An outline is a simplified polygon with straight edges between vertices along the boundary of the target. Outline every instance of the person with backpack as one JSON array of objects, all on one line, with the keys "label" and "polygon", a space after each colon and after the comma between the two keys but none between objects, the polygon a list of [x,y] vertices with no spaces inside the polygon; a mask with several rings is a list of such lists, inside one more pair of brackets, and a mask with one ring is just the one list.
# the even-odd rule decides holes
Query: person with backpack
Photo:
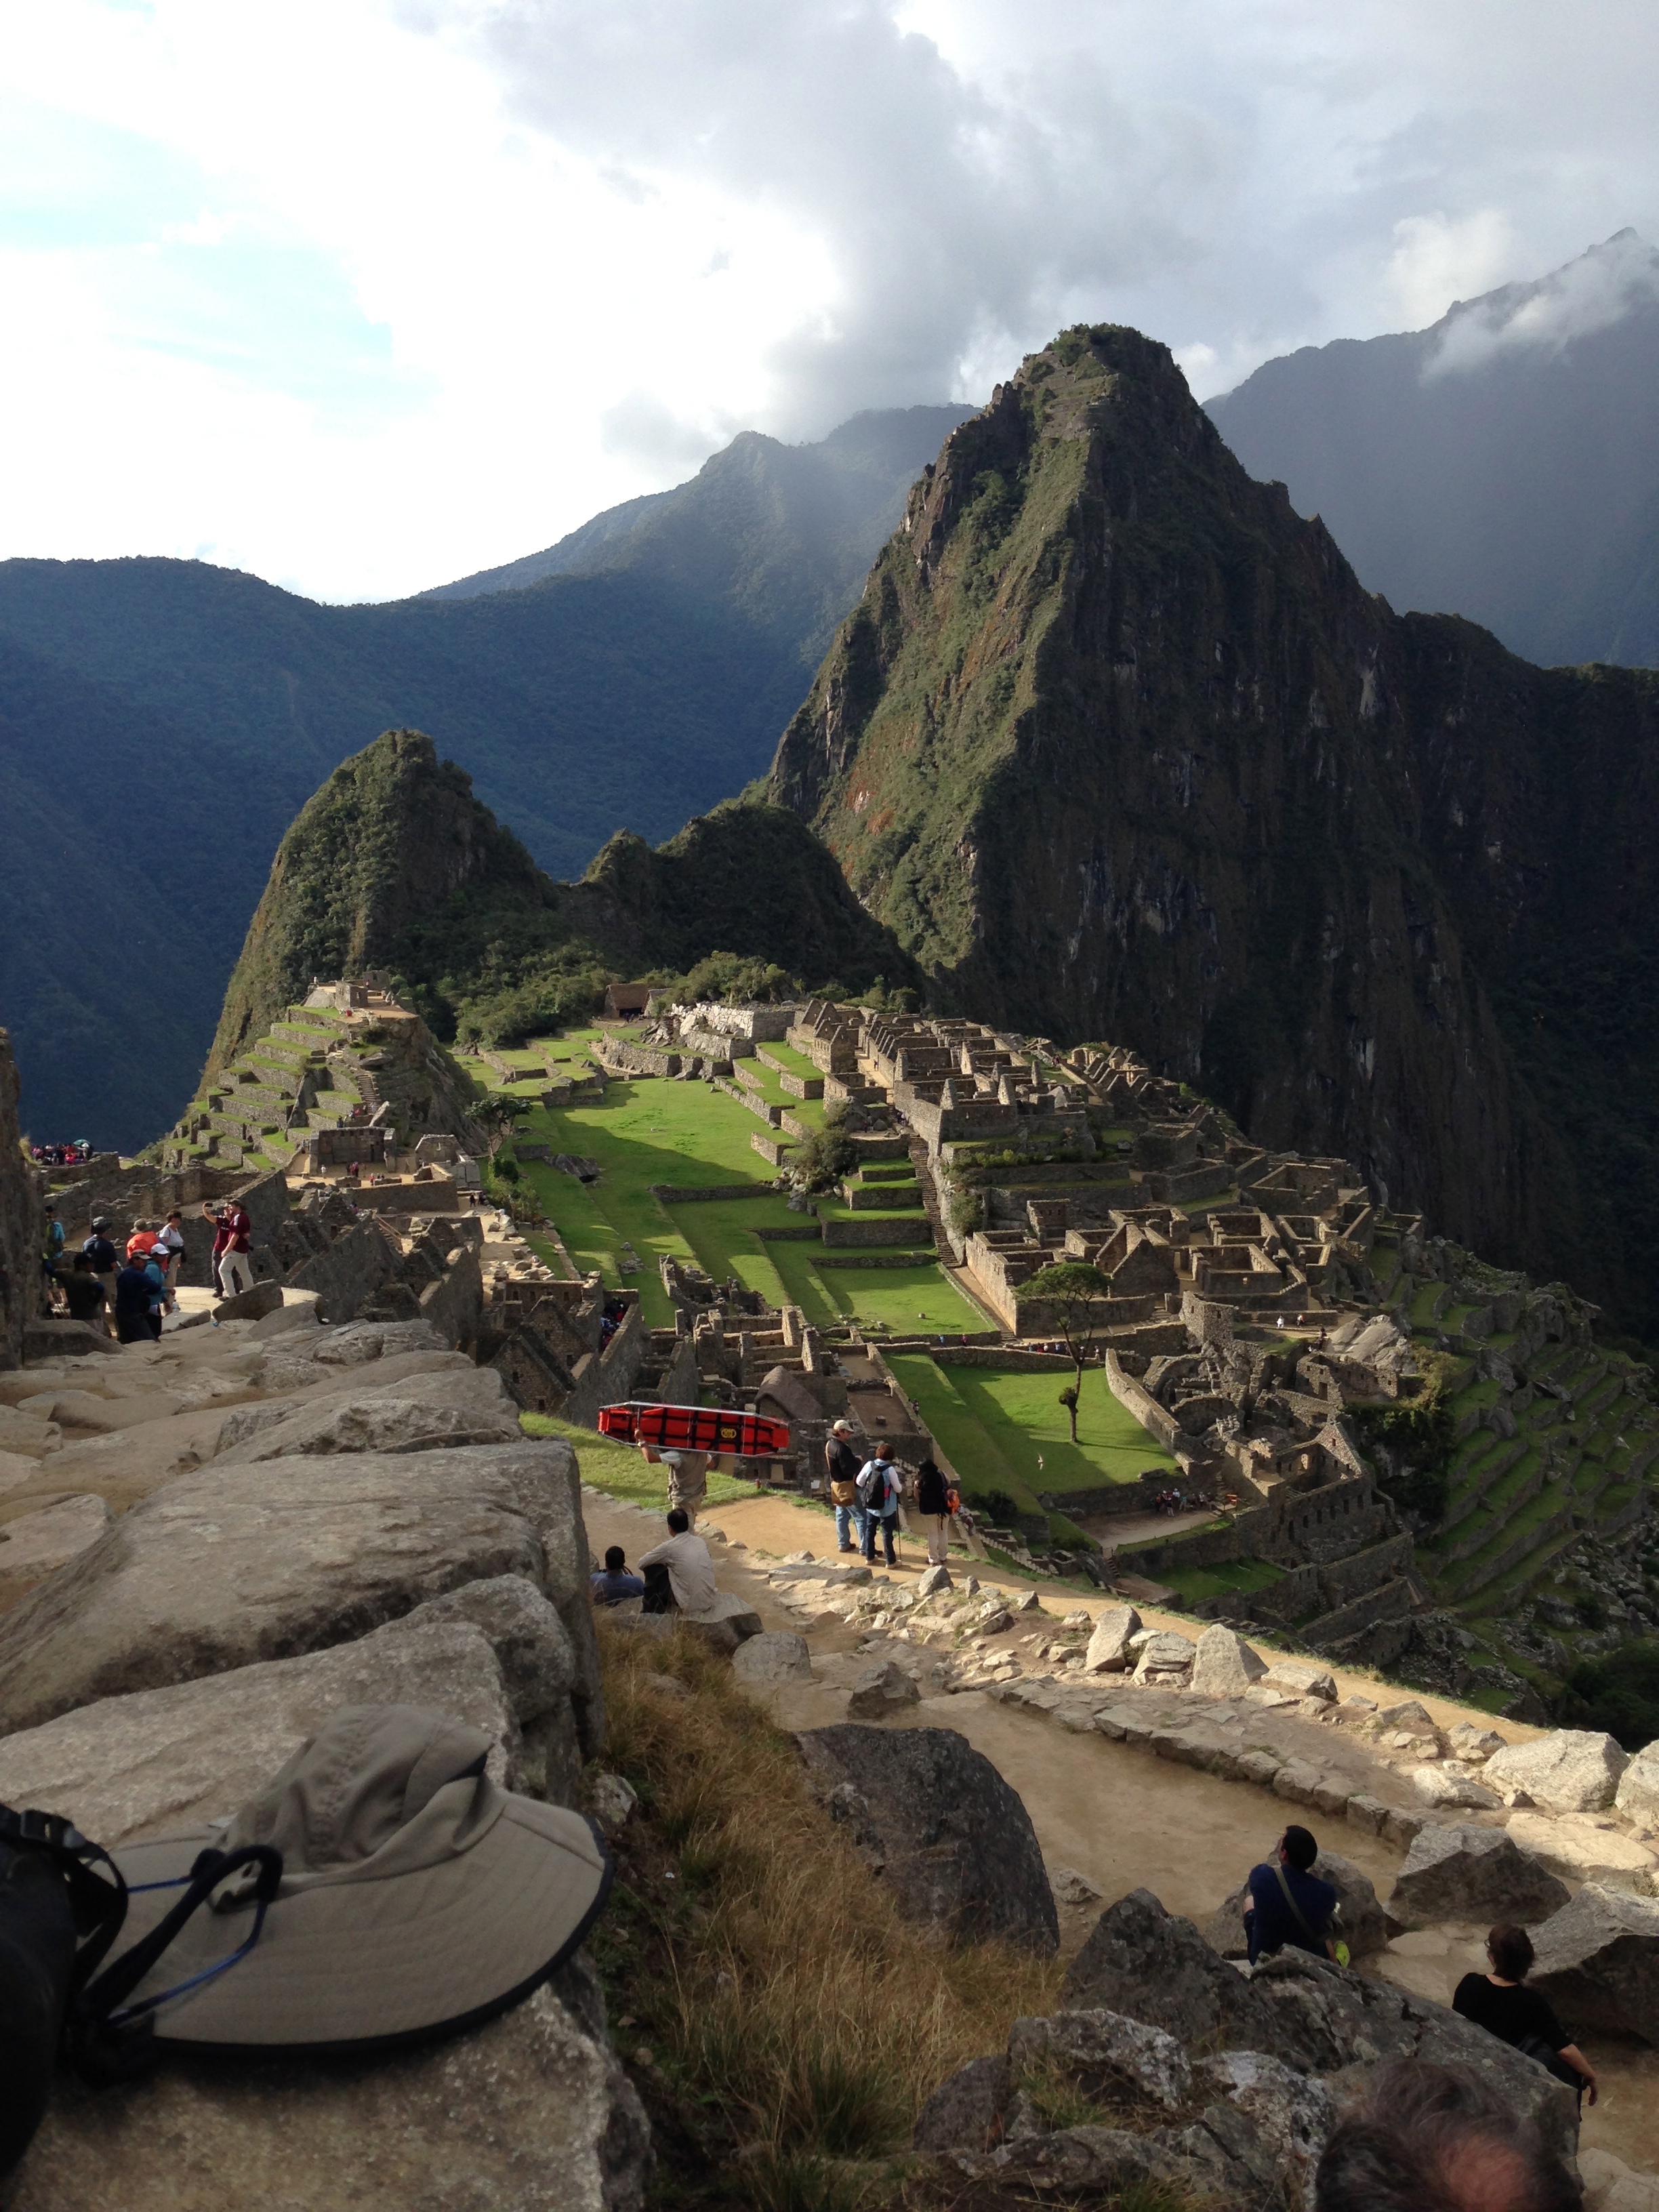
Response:
[{"label": "person with backpack", "polygon": [[107,1234],[107,1218],[100,1214],[94,1216],[90,1224],[90,1233],[82,1246],[82,1255],[88,1259],[92,1272],[105,1291],[105,1318],[112,1324],[116,1275],[120,1265],[120,1258],[115,1245]]},{"label": "person with backpack", "polygon": [[118,1339],[122,1344],[152,1341],[155,1333],[151,1330],[149,1320],[153,1287],[150,1271],[140,1255],[130,1256],[115,1278],[114,1313]]},{"label": "person with backpack", "polygon": [[864,1531],[862,1510],[858,1486],[862,1462],[852,1441],[854,1432],[851,1422],[843,1418],[835,1421],[824,1451],[830,1501],[834,1508],[838,1551],[851,1554],[861,1548]]},{"label": "person with backpack", "polygon": [[1251,1964],[1283,1948],[1286,1942],[1318,1956],[1339,1960],[1334,1931],[1340,1898],[1334,1886],[1312,1874],[1319,1848],[1310,1831],[1293,1824],[1285,1830],[1272,1859],[1252,1869],[1247,1889],[1249,1904],[1243,1916]]},{"label": "person with backpack", "polygon": [[65,1248],[65,1235],[62,1223],[57,1217],[54,1205],[49,1201],[44,1209],[46,1217],[41,1255],[44,1295],[48,1310],[52,1308],[58,1286],[58,1270]]},{"label": "person with backpack", "polygon": [[948,1559],[949,1528],[951,1516],[949,1485],[931,1455],[920,1461],[916,1474],[916,1508],[924,1525],[929,1565],[945,1565]]},{"label": "person with backpack", "polygon": [[857,1481],[864,1516],[863,1556],[867,1564],[875,1564],[878,1533],[884,1542],[885,1563],[890,1568],[897,1565],[895,1535],[899,1501],[902,1486],[897,1469],[892,1465],[895,1448],[890,1440],[877,1446],[875,1455],[861,1469]]}]

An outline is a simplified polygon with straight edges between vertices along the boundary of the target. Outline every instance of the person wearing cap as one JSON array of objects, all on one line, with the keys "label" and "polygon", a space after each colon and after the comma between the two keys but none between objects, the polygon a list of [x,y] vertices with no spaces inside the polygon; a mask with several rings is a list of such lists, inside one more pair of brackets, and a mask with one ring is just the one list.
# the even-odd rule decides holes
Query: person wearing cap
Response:
[{"label": "person wearing cap", "polygon": [[664,1612],[677,1608],[689,1613],[700,1613],[713,1604],[718,1594],[712,1559],[705,1540],[691,1532],[688,1514],[678,1508],[670,1510],[666,1517],[669,1537],[641,1557],[638,1564],[645,1580],[644,1611]]},{"label": "person wearing cap", "polygon": [[855,1432],[850,1421],[843,1418],[833,1422],[825,1452],[830,1499],[834,1506],[838,1551],[850,1554],[860,1548],[863,1538],[863,1512],[858,1493],[858,1478],[863,1461],[853,1441]]},{"label": "person wearing cap", "polygon": [[155,1244],[155,1238],[152,1224],[147,1220],[136,1218],[126,1244],[126,1255],[130,1262],[141,1255],[147,1255]]}]

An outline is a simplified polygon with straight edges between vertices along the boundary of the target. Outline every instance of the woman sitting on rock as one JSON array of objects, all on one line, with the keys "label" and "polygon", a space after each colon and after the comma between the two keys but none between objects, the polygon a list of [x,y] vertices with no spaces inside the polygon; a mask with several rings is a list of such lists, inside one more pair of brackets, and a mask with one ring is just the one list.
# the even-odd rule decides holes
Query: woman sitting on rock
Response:
[{"label": "woman sitting on rock", "polygon": [[1505,1923],[1491,1929],[1486,1945],[1490,1972],[1468,1973],[1462,1978],[1453,1996],[1453,2009],[1542,2065],[1595,2105],[1598,2091],[1595,2072],[1576,2045],[1570,2041],[1547,1997],[1523,1985],[1535,1958],[1533,1944],[1524,1927]]}]

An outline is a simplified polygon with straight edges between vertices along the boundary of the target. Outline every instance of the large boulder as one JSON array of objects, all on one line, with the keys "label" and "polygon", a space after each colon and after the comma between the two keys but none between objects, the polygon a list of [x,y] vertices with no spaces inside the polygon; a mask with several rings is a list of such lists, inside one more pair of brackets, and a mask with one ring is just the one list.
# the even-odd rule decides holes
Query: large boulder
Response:
[{"label": "large boulder", "polygon": [[434,1620],[422,1607],[352,1644],[93,1703],[0,1741],[0,1802],[58,1811],[103,1845],[199,1826],[240,1810],[331,1713],[345,1705],[411,1704],[449,1712],[492,1738],[489,1771],[509,1788],[523,1787],[518,1727],[497,1659],[483,1632],[468,1621]]},{"label": "large boulder", "polygon": [[113,1519],[108,1504],[99,1495],[70,1493],[56,1498],[33,1512],[20,1515],[0,1526],[0,1610],[13,1606],[33,1588],[99,1540]]},{"label": "large boulder", "polygon": [[1650,2045],[1659,2045],[1659,1902],[1590,1883],[1534,1934],[1537,1958],[1530,1982],[1551,1999],[1571,2032],[1596,2029],[1637,2037]]},{"label": "large boulder", "polygon": [[1595,1812],[1611,1804],[1629,1759],[1611,1735],[1592,1731],[1555,1730],[1533,1741],[1507,1746],[1487,1759],[1482,1778],[1492,1787],[1509,1794],[1518,1792],[1545,1809],[1565,1813]]},{"label": "large boulder", "polygon": [[760,1687],[811,1679],[811,1651],[804,1637],[792,1632],[764,1632],[739,1644],[732,1655],[732,1671],[746,1686]]},{"label": "large boulder", "polygon": [[742,1643],[762,1633],[762,1618],[750,1601],[735,1593],[719,1591],[708,1606],[696,1612],[682,1612],[666,1618],[678,1622],[696,1633],[716,1651],[726,1656],[733,1655]]},{"label": "large boulder", "polygon": [[[1339,1902],[1337,1938],[1346,1942],[1353,1960],[1370,1955],[1386,1948],[1395,1927],[1380,1902],[1370,1878],[1349,1860],[1330,1850],[1321,1850],[1311,1871],[1337,1889]],[[1249,1901],[1248,1884],[1243,1884],[1224,1901],[1205,1927],[1206,1940],[1225,1958],[1244,1958],[1249,1951],[1243,1917]]]},{"label": "large boulder", "polygon": [[920,1692],[913,1678],[893,1660],[873,1662],[855,1675],[848,1699],[848,1714],[855,1720],[877,1721],[887,1718],[920,1702]]},{"label": "large boulder", "polygon": [[1240,1696],[1267,1673],[1267,1666],[1255,1650],[1234,1631],[1219,1623],[1213,1623],[1200,1636],[1193,1658],[1190,1686],[1194,1693],[1220,1699]]},{"label": "large boulder", "polygon": [[1316,1663],[1278,1656],[1261,1678],[1264,1686],[1283,1695],[1301,1698],[1311,1698],[1328,1703],[1336,1700],[1335,1681],[1329,1671]]},{"label": "large boulder", "polygon": [[1493,1810],[1500,1808],[1504,1801],[1500,1796],[1467,1770],[1425,1765],[1413,1770],[1410,1777],[1415,1796],[1425,1804],[1435,1810]]},{"label": "large boulder", "polygon": [[1614,1801],[1617,1809],[1634,1821],[1659,1825],[1659,1741],[1648,1745],[1633,1756],[1620,1778]]},{"label": "large boulder", "polygon": [[522,1435],[517,1407],[497,1370],[477,1367],[465,1375],[447,1373],[412,1379],[408,1385],[335,1397],[288,1412],[274,1423],[253,1425],[228,1416],[228,1426],[238,1432],[238,1440],[219,1453],[219,1464],[252,1464],[280,1457],[364,1452],[398,1453],[514,1442]]},{"label": "large boulder", "polygon": [[584,1756],[574,1700],[581,1686],[580,1659],[560,1612],[539,1588],[525,1577],[509,1575],[471,1582],[422,1605],[404,1619],[410,1623],[464,1621],[481,1629],[495,1653],[519,1729],[520,1789],[567,1806],[576,1803]]},{"label": "large boulder", "polygon": [[1511,1839],[1553,1872],[1572,1884],[1592,1883],[1644,1896],[1653,1894],[1659,1865],[1654,1852],[1619,1831],[1611,1822],[1586,1815],[1544,1814],[1518,1810],[1511,1814],[1506,1829]]},{"label": "large boulder", "polygon": [[1140,1630],[1140,1617],[1132,1606],[1115,1605],[1105,1607],[1097,1619],[1085,1656],[1084,1666],[1086,1674],[1123,1672],[1130,1662],[1128,1649],[1130,1639]]},{"label": "large boulder", "polygon": [[209,2071],[168,2066],[136,2086],[86,2090],[65,2075],[14,2184],[8,2212],[278,2212],[349,2202],[354,2212],[411,2212],[411,2208],[490,2207],[490,2212],[543,2212],[554,2206],[586,2212],[640,2212],[652,2161],[647,2118],[605,2034],[603,2008],[589,1969],[577,1964],[500,2018],[458,2039],[360,2063],[278,2060]]},{"label": "large boulder", "polygon": [[1183,1687],[1188,1680],[1195,1648],[1192,1641],[1176,1632],[1160,1631],[1149,1635],[1142,1644],[1135,1665],[1133,1679],[1139,1683]]},{"label": "large boulder", "polygon": [[1265,2014],[1252,1987],[1184,1918],[1168,1914],[1152,1892],[1137,1888],[1104,1911],[1068,1969],[1062,1987],[1062,2002],[1067,2010],[1104,2009],[1159,2027],[1185,2045],[1249,2047],[1267,2033]]},{"label": "large boulder", "polygon": [[951,1729],[893,1729],[845,1724],[802,1733],[796,1738],[812,1785],[897,1895],[903,1912],[962,1943],[998,1939],[1025,1949],[1051,1954],[1058,1947],[1058,1918],[1037,1840],[1023,1802],[990,1762]]},{"label": "large boulder", "polygon": [[158,1489],[0,1621],[0,1732],[27,1728],[95,1699],[348,1642],[430,1598],[485,1577],[517,1574],[542,1588],[561,1614],[575,1661],[574,1700],[585,1754],[599,1748],[603,1716],[587,1581],[589,1562],[573,1453],[561,1439],[390,1456],[289,1457],[245,1468],[210,1464]]},{"label": "large boulder", "polygon": [[1413,1841],[1386,1905],[1389,1916],[1409,1929],[1445,1922],[1516,1921],[1531,1926],[1546,1920],[1568,1901],[1566,1886],[1501,1830],[1472,1826],[1424,1826]]}]

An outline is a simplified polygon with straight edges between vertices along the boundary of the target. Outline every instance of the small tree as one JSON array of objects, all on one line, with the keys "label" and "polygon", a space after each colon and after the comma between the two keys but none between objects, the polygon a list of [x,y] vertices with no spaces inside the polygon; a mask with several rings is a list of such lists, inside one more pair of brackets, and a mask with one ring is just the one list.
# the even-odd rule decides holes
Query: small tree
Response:
[{"label": "small tree", "polygon": [[1074,1382],[1060,1394],[1060,1402],[1067,1409],[1072,1443],[1078,1442],[1078,1413],[1085,1364],[1093,1347],[1096,1325],[1094,1303],[1110,1295],[1110,1281],[1097,1266],[1069,1260],[1054,1263],[1038,1271],[1022,1286],[1026,1297],[1048,1302],[1058,1307],[1061,1334],[1074,1369]]}]

